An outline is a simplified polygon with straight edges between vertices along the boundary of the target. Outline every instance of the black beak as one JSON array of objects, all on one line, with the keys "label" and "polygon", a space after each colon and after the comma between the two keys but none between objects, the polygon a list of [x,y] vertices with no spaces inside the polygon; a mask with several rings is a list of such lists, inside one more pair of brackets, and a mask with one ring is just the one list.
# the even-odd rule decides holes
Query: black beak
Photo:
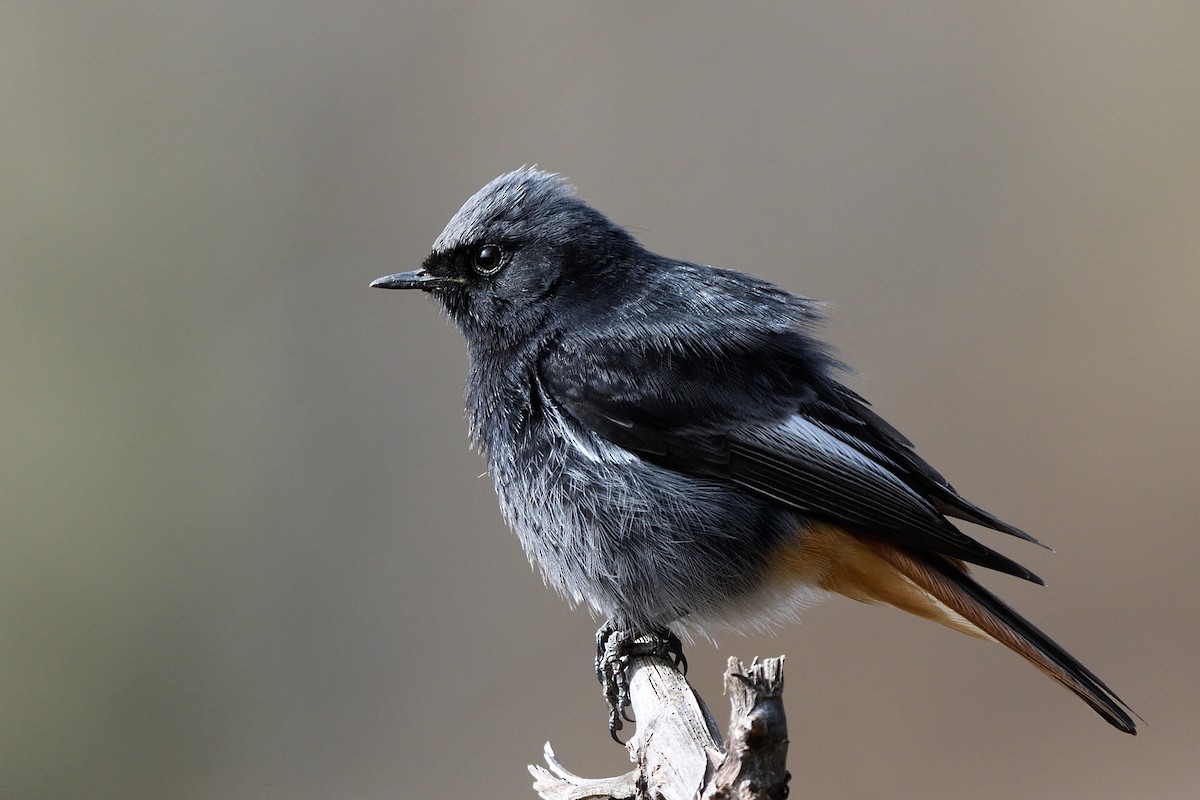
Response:
[{"label": "black beak", "polygon": [[428,290],[459,282],[458,280],[448,277],[433,275],[422,269],[399,273],[378,278],[369,285],[374,288],[397,289],[417,289]]}]

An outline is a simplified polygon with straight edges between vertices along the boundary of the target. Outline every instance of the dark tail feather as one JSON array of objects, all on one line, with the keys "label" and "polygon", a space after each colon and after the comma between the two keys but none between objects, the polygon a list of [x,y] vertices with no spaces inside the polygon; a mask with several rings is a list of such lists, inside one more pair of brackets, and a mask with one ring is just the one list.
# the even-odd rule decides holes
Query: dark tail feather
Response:
[{"label": "dark tail feather", "polygon": [[953,489],[947,485],[944,492],[940,492],[933,499],[934,506],[944,515],[971,522],[993,530],[1005,533],[1035,544],[1047,550],[1053,549],[1026,532],[1002,520],[956,494]]},{"label": "dark tail feather", "polygon": [[1031,623],[968,576],[963,567],[949,559],[933,554],[914,555],[911,551],[897,547],[886,547],[877,550],[890,564],[946,606],[994,639],[1017,653],[1078,696],[1113,726],[1126,733],[1136,734],[1136,724],[1131,716],[1137,716],[1101,679]]}]

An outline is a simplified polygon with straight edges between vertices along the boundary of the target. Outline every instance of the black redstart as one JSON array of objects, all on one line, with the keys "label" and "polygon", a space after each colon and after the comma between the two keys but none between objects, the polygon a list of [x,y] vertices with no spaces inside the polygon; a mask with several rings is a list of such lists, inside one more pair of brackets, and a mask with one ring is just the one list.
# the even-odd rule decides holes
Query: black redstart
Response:
[{"label": "black redstart", "polygon": [[585,602],[608,620],[600,632],[598,664],[610,702],[610,731],[621,726],[623,659],[641,636],[682,657],[677,634],[771,627],[831,591],[867,603],[889,604],[971,635],[1001,642],[1080,697],[1114,727],[1135,734],[1128,707],[1090,670],[969,576],[968,563],[1041,583],[1034,573],[962,533],[947,517],[1036,541],[965,499],[915,452],[910,442],[835,378],[840,366],[812,333],[821,318],[818,304],[742,273],[667,258],[645,250],[630,234],[579,199],[557,175],[525,167],[497,178],[468,200],[442,231],[421,269],[379,278],[372,287],[425,290],[439,300],[465,336],[469,355],[466,400],[471,436],[487,455],[502,514],[549,583],[573,602]]}]

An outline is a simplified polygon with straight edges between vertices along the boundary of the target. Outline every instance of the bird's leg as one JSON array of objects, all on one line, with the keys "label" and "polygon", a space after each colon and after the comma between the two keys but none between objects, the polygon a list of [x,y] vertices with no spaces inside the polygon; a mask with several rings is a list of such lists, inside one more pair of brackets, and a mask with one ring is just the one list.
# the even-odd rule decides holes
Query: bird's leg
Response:
[{"label": "bird's leg", "polygon": [[628,659],[627,650],[637,636],[630,631],[620,629],[609,619],[596,633],[596,656],[595,665],[597,677],[602,685],[609,714],[609,732],[614,740],[621,743],[617,734],[624,726],[623,718],[628,719],[626,709],[630,704],[629,688],[625,668]]},{"label": "bird's leg", "polygon": [[655,657],[670,661],[675,667],[686,673],[687,663],[681,642],[677,636],[666,628],[659,628],[647,633],[618,627],[611,618],[597,631],[596,640],[597,645],[595,666],[598,679],[602,684],[609,711],[609,732],[614,740],[621,744],[617,732],[623,728],[625,721],[633,722],[626,711],[631,705],[628,678],[626,670],[632,658],[642,656]]}]

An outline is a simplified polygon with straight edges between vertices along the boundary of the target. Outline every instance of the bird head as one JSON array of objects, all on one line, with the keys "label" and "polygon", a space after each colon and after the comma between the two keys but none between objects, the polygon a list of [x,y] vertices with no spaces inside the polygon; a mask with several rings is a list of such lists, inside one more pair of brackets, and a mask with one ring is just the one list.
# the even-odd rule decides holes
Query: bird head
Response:
[{"label": "bird head", "polygon": [[420,269],[386,276],[373,281],[371,287],[424,290],[439,300],[471,343],[491,348],[509,348],[556,324],[568,324],[571,315],[561,313],[568,304],[574,315],[602,300],[627,278],[633,260],[626,257],[640,248],[629,234],[575,196],[570,186],[559,176],[532,168],[522,168],[493,179],[466,202],[442,231]]}]

